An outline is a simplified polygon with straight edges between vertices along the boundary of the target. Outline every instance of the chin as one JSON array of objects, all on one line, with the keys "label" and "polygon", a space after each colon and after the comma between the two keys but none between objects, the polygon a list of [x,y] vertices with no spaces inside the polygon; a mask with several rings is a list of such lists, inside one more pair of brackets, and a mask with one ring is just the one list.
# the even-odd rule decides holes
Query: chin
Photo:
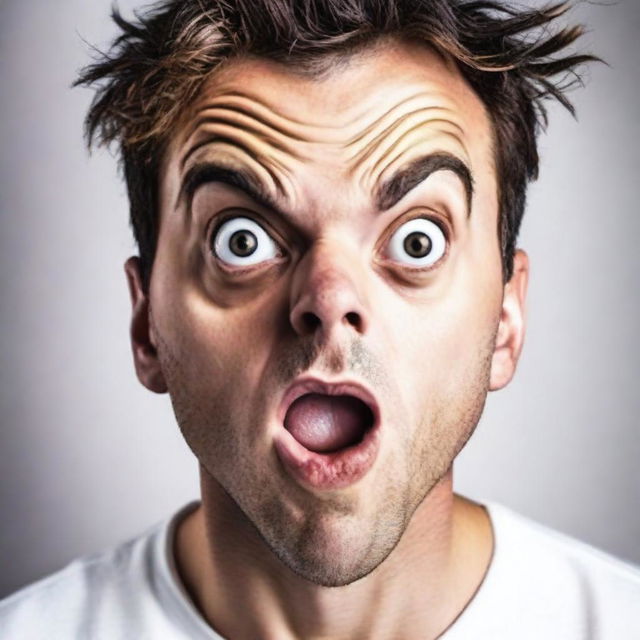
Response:
[{"label": "chin", "polygon": [[328,587],[337,587],[349,585],[363,578],[376,569],[388,554],[383,554],[383,557],[374,557],[368,554],[363,557],[359,552],[346,551],[338,555],[325,552],[319,545],[305,545],[304,549],[297,549],[292,553],[285,553],[280,559],[292,572],[309,582],[319,586]]},{"label": "chin", "polygon": [[402,535],[404,528],[399,522],[393,527],[385,527],[383,531],[372,523],[363,523],[347,516],[334,516],[328,519],[326,515],[309,519],[295,531],[291,527],[285,535],[274,535],[274,530],[262,536],[278,558],[287,568],[300,577],[316,585],[327,587],[345,586],[363,578],[375,570],[388,556],[395,547]]}]

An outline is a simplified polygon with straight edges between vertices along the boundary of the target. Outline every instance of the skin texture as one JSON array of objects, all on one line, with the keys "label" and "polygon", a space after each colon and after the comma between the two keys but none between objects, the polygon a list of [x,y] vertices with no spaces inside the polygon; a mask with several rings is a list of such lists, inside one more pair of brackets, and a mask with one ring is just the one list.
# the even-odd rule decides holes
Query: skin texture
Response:
[{"label": "skin texture", "polygon": [[[161,177],[161,225],[149,293],[142,290],[137,258],[126,264],[133,306],[132,343],[138,377],[150,390],[170,393],[178,423],[201,468],[202,506],[178,528],[175,547],[178,569],[192,598],[208,622],[226,638],[425,638],[438,636],[456,619],[481,583],[492,554],[491,528],[483,508],[453,493],[452,464],[478,423],[488,391],[501,388],[512,378],[524,337],[524,304],[528,270],[526,254],[517,252],[513,279],[504,286],[499,252],[497,194],[490,120],[481,102],[452,65],[425,47],[387,40],[320,78],[303,77],[276,63],[254,59],[235,60],[208,80],[198,98],[187,110],[168,147]],[[347,379],[364,383],[375,394],[381,411],[380,451],[372,469],[356,484],[334,491],[313,490],[296,482],[280,464],[273,443],[282,426],[275,415],[285,389],[303,372],[330,381]],[[244,271],[213,256],[210,242],[220,214],[252,218],[268,233],[266,259]],[[440,225],[447,239],[445,253],[427,270],[412,269],[409,256],[389,253],[390,238],[409,220],[423,217]],[[474,182],[471,201],[462,177],[450,169],[436,170],[395,203],[379,195],[395,173],[428,154],[449,154],[467,166]],[[221,181],[206,182],[189,191],[181,182],[204,162],[249,173],[264,194],[260,201]]]}]

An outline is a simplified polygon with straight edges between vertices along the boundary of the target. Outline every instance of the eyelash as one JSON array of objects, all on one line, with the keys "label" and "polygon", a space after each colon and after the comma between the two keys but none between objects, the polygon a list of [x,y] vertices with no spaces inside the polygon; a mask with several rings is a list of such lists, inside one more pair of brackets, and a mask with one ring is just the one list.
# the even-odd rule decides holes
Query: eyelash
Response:
[{"label": "eyelash", "polygon": [[425,213],[414,215],[410,215],[400,220],[392,229],[387,236],[384,243],[386,245],[397,230],[405,224],[413,220],[420,219],[424,219],[429,221],[436,225],[443,235],[445,242],[445,247],[443,255],[432,264],[425,267],[413,267],[405,264],[395,265],[400,269],[418,274],[423,274],[437,269],[444,260],[448,257],[450,248],[450,239],[452,233],[449,224],[439,216],[433,214],[429,215]]},{"label": "eyelash", "polygon": [[213,217],[208,221],[205,228],[206,250],[218,264],[220,269],[231,275],[242,275],[262,269],[262,265],[253,265],[245,267],[236,267],[230,268],[225,266],[222,261],[212,251],[212,243],[219,229],[229,220],[238,217],[244,217],[249,218],[261,226],[262,226],[278,247],[281,256],[285,256],[286,254],[279,239],[277,239],[277,235],[272,232],[270,226],[258,215],[252,212],[243,210],[233,210]]},{"label": "eyelash", "polygon": [[[387,235],[383,244],[388,244],[389,239],[403,224],[416,219],[426,219],[436,225],[442,233],[445,239],[445,250],[442,256],[434,263],[426,267],[413,267],[406,265],[395,265],[399,268],[415,273],[427,273],[437,268],[449,255],[451,231],[449,225],[438,216],[422,214],[403,218]],[[268,224],[262,217],[252,212],[243,210],[224,213],[211,219],[207,224],[207,231],[205,235],[209,252],[213,255],[211,244],[218,231],[225,222],[241,215],[249,218],[261,225],[273,240],[281,252],[281,256],[285,256],[286,252]],[[228,273],[240,275],[261,269],[261,265],[255,265],[247,267],[237,267],[230,269],[222,265],[220,260],[214,255],[214,259],[218,261],[222,269]]]}]

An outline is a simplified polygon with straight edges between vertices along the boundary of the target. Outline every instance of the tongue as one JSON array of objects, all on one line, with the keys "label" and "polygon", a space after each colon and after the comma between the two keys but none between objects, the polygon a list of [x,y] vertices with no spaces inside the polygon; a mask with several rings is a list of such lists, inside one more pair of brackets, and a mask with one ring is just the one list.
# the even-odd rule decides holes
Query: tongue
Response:
[{"label": "tongue", "polygon": [[284,426],[303,446],[312,451],[323,453],[334,451],[359,442],[372,417],[370,409],[359,399],[349,396],[330,396],[311,393],[298,398],[289,408],[285,417]]}]

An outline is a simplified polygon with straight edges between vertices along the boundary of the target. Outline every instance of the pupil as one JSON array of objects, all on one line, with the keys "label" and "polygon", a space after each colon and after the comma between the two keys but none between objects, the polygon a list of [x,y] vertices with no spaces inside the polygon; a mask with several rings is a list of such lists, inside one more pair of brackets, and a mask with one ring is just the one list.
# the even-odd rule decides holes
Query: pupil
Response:
[{"label": "pupil", "polygon": [[230,242],[231,250],[238,255],[242,257],[248,256],[255,252],[257,245],[257,237],[252,233],[245,230],[241,230],[234,233],[231,237]]},{"label": "pupil", "polygon": [[407,236],[404,243],[404,247],[408,254],[409,254],[413,257],[418,258],[426,257],[431,251],[432,247],[432,242],[429,236],[421,232],[413,232]]}]

